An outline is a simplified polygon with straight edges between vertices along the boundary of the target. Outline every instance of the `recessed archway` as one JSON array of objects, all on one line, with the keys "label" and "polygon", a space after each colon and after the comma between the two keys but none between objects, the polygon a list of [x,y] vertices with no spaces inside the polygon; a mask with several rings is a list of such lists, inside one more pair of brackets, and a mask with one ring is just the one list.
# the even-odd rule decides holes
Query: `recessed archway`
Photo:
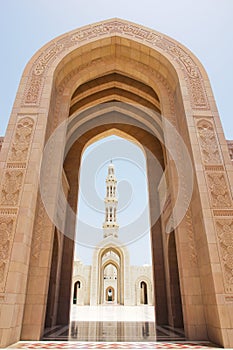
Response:
[{"label": "recessed archway", "polygon": [[139,294],[141,294],[140,297],[141,297],[140,300],[141,304],[148,304],[148,295],[147,286],[146,282],[142,281],[140,284],[141,293]]},{"label": "recessed archway", "polygon": [[76,282],[75,282],[73,290],[73,304],[77,304],[77,300],[79,295],[77,294],[79,294],[79,290],[81,287],[81,283],[82,282],[78,281]]},{"label": "recessed archway", "polygon": [[114,302],[115,300],[115,289],[111,286],[109,286],[106,290],[105,297],[105,301],[108,302]]}]

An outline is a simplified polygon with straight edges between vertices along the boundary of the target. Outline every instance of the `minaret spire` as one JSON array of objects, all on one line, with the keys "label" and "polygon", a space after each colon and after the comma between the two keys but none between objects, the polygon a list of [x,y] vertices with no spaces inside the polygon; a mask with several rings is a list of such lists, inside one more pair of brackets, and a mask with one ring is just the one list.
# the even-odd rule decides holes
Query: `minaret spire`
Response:
[{"label": "minaret spire", "polygon": [[116,192],[117,180],[115,174],[115,169],[111,159],[109,166],[108,167],[108,174],[106,178],[106,196],[104,201],[105,203],[105,221],[103,225],[104,234],[104,238],[111,236],[118,238],[118,231],[119,227],[117,223],[116,214],[118,201],[116,196]]}]

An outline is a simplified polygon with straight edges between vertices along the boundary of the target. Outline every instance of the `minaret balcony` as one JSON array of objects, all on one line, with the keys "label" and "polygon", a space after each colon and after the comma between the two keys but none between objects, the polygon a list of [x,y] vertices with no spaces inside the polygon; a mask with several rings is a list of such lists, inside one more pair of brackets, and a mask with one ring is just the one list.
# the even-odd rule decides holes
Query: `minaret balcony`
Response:
[{"label": "minaret balcony", "polygon": [[106,227],[107,229],[110,228],[119,228],[119,226],[116,222],[112,222],[108,221],[106,222],[104,222],[103,226],[104,230]]},{"label": "minaret balcony", "polygon": [[117,198],[116,197],[112,197],[108,196],[109,197],[105,197],[104,201],[106,202],[104,203],[112,202],[117,204],[118,202]]}]

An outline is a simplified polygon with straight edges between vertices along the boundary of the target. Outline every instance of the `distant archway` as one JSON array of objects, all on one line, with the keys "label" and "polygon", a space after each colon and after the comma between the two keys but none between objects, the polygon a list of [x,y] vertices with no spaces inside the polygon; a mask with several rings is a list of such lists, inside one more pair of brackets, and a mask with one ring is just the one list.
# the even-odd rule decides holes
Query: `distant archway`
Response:
[{"label": "distant archway", "polygon": [[115,300],[115,289],[113,287],[109,286],[106,290],[106,294],[105,299],[106,302],[114,302]]},{"label": "distant archway", "polygon": [[[102,304],[106,302],[106,294],[109,289],[108,285],[114,283],[115,287],[115,301],[120,305],[124,299],[124,295],[122,294],[124,291],[124,258],[117,247],[110,246],[105,249],[99,252],[99,261],[98,282],[95,286],[93,281],[92,288],[95,288],[96,292],[96,297],[100,296],[99,297],[99,304]],[[105,272],[110,266],[115,270],[114,276],[107,276],[112,278],[109,280],[105,279]],[[112,279],[116,277],[116,279]]]},{"label": "distant archway", "polygon": [[142,281],[140,284],[140,303],[143,304],[148,304],[148,295],[147,286],[146,282]]},{"label": "distant archway", "polygon": [[74,283],[73,294],[73,304],[77,304],[77,299],[79,291],[79,290],[81,287],[81,283],[82,282],[78,281]]}]

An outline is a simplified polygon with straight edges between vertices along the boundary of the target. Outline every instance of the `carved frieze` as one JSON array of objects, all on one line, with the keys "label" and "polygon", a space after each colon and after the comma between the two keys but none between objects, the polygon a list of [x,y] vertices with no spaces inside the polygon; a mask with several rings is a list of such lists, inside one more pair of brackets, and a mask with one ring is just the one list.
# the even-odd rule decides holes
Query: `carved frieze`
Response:
[{"label": "carved frieze", "polygon": [[63,48],[63,44],[59,43],[55,43],[57,44],[53,44],[47,49],[45,51],[36,61],[32,71],[31,76],[26,89],[24,102],[27,106],[28,104],[33,105],[37,104],[40,96],[44,81],[43,77],[42,77],[49,63]]},{"label": "carved frieze", "polygon": [[219,251],[220,249],[221,262],[223,267],[225,286],[226,292],[229,293],[233,292],[233,220],[229,218],[230,219],[217,219],[215,220],[217,232]]},{"label": "carved frieze", "polygon": [[25,118],[20,119],[17,124],[12,147],[10,152],[9,159],[11,161],[18,161],[23,162],[27,160],[28,149],[29,149],[32,133],[34,124],[34,120],[29,117],[25,117]]},{"label": "carved frieze", "polygon": [[192,59],[183,49],[178,46],[171,46],[169,52],[174,56],[180,59],[179,60],[180,65],[184,67],[187,74],[188,79],[187,79],[191,96],[191,101],[194,108],[197,107],[200,109],[205,108],[203,109],[208,108],[208,104],[206,95],[201,78],[201,75],[199,69]]},{"label": "carved frieze", "polygon": [[207,173],[207,178],[208,186],[210,194],[213,209],[214,208],[227,208],[231,207],[232,203],[229,190],[226,179],[224,173]]},{"label": "carved frieze", "polygon": [[211,122],[204,119],[202,119],[197,122],[197,127],[201,152],[204,165],[205,164],[221,164],[222,162],[218,145],[217,139],[213,125]]},{"label": "carved frieze", "polygon": [[183,69],[186,76],[190,93],[190,98],[193,108],[200,109],[208,109],[209,107],[207,98],[201,74],[199,68],[187,52],[177,44],[168,38],[140,26],[123,22],[119,20],[115,20],[90,26],[86,28],[78,30],[65,38],[59,39],[44,51],[35,62],[31,72],[31,76],[25,92],[25,104],[38,104],[43,82],[42,77],[49,66],[59,54],[64,53],[64,50],[68,48],[76,48],[82,43],[90,41],[96,38],[116,34],[121,34],[126,37],[138,39],[143,43],[147,42],[155,48],[164,50],[166,54],[170,54],[171,58],[176,60]]},{"label": "carved frieze", "polygon": [[57,44],[52,44],[52,46],[45,51],[39,58],[33,71],[34,75],[39,76],[43,74],[50,60],[51,61],[63,48],[63,44],[59,43],[55,43]]}]

